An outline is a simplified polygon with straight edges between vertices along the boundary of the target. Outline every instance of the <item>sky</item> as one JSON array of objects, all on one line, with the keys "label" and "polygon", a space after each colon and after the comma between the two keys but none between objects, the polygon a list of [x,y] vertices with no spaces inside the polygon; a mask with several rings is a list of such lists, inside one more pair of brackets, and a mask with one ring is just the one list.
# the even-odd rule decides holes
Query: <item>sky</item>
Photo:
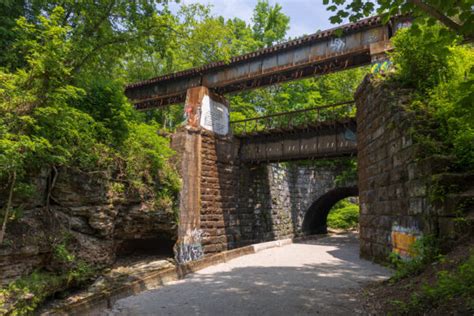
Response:
[{"label": "sky", "polygon": [[[333,12],[328,12],[323,4],[323,0],[268,0],[272,5],[278,3],[282,6],[282,10],[286,15],[290,17],[290,28],[287,34],[288,37],[298,37],[307,34],[315,33],[318,30],[323,30],[335,27],[328,21]],[[181,0],[181,4],[188,4],[195,3],[210,4],[213,6],[212,11],[215,15],[222,16],[226,18],[230,18],[237,17],[250,23],[251,21],[253,10],[258,0]],[[172,11],[178,10],[178,4],[172,3],[171,6]]]}]

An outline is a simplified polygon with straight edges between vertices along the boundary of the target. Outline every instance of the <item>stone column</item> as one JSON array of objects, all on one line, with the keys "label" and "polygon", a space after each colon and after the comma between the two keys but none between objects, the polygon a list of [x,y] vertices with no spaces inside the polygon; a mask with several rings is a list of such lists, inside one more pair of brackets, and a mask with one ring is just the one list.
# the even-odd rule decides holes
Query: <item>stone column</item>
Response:
[{"label": "stone column", "polygon": [[201,202],[201,182],[202,152],[201,147],[202,143],[201,134],[201,129],[206,129],[219,134],[227,134],[229,129],[228,111],[225,99],[210,92],[206,87],[201,86],[188,89],[185,104],[186,126],[179,132],[173,135],[172,146],[181,155],[181,160],[180,173],[183,180],[180,196],[178,238],[174,248],[176,260],[180,263],[197,260],[203,257],[202,240],[202,232],[200,228]]}]

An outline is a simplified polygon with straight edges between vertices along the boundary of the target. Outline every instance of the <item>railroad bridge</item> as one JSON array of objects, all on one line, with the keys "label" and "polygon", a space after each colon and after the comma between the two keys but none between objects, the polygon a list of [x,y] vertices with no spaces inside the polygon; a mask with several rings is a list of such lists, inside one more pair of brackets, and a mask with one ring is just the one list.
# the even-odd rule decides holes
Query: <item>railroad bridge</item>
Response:
[{"label": "railroad bridge", "polygon": [[340,103],[269,115],[230,122],[233,134],[239,141],[239,160],[245,163],[262,163],[323,158],[329,158],[349,156],[353,156],[357,153],[355,107],[354,100]]},{"label": "railroad bridge", "polygon": [[[380,62],[391,48],[390,39],[397,30],[410,24],[409,18],[395,17],[384,25],[379,17],[373,17],[233,58],[228,62],[219,62],[130,84],[126,88],[126,94],[133,102],[137,110],[147,110],[183,102],[187,125],[173,134],[171,142],[180,157],[180,172],[183,182],[180,198],[178,238],[175,248],[176,259],[183,262],[198,259],[207,254],[266,240],[285,238],[305,233],[324,232],[326,217],[330,207],[341,198],[359,194],[361,208],[360,221],[361,255],[366,257],[384,259],[392,249],[401,252],[406,251],[406,242],[434,229],[442,229],[420,215],[432,209],[426,198],[425,167],[416,164],[416,148],[407,132],[410,122],[400,106],[404,101],[388,96],[394,93],[375,93],[368,82],[362,83],[354,100],[326,106],[229,122],[229,104],[224,94],[242,91]],[[353,156],[358,156],[358,180],[351,183],[335,184],[334,170],[320,171],[306,167],[287,167],[277,162]]]}]

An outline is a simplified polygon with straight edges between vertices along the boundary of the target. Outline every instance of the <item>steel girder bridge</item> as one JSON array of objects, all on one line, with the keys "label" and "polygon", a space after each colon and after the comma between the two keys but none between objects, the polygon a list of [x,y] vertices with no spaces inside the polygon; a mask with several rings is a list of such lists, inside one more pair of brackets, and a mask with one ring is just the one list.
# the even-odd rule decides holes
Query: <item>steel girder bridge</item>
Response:
[{"label": "steel girder bridge", "polygon": [[[384,25],[380,16],[375,16],[286,42],[254,52],[231,58],[229,62],[217,62],[131,84],[126,87],[125,93],[132,101],[137,110],[147,110],[184,102],[192,117],[188,116],[188,126],[198,127],[201,103],[204,94],[214,95],[221,103],[226,103],[224,94],[238,92],[343,70],[366,65],[385,59],[385,53],[392,49],[390,39],[398,29],[410,25],[410,18],[401,16],[393,18]],[[355,107],[352,101],[325,106],[270,115],[238,121],[230,122],[233,135],[240,140],[239,157],[242,162],[254,163],[348,156],[356,155],[357,150],[355,112]]]}]

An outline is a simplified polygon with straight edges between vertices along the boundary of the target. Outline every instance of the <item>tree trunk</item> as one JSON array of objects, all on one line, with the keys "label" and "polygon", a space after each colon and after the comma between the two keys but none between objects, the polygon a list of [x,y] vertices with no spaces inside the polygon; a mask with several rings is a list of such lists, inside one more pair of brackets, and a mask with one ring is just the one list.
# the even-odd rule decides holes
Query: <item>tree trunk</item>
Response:
[{"label": "tree trunk", "polygon": [[9,214],[11,207],[13,195],[14,188],[16,181],[16,171],[14,171],[12,177],[9,195],[5,211],[2,227],[0,233],[0,246],[3,242],[6,230],[6,226],[8,219]]}]

